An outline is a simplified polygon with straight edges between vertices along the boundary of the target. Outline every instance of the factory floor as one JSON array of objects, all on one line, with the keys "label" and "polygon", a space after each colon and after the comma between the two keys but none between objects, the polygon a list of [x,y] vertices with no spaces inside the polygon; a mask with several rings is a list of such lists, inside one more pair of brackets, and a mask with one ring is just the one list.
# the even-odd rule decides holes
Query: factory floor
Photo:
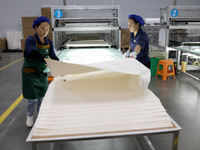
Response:
[{"label": "factory floor", "polygon": [[[31,129],[26,127],[25,120],[26,122],[26,101],[22,98],[21,73],[21,69],[23,62],[23,52],[4,52],[3,56],[0,60],[0,131],[0,150],[32,150],[31,143],[27,143],[26,139]],[[174,79],[170,78],[166,81],[164,81],[159,77],[151,77],[151,81],[149,87],[157,96],[170,116],[176,121],[182,129],[179,134],[178,150],[200,150],[200,141],[199,143],[200,132],[200,83],[185,75],[179,75]],[[72,150],[147,150],[149,149],[144,141],[141,137],[126,137],[124,138],[119,138],[98,140],[82,141],[73,141],[64,143],[62,142],[54,144],[54,146],[47,144],[41,144],[37,147],[42,150],[46,150],[50,148],[54,150],[65,150],[63,149]],[[165,134],[163,135],[154,135],[148,136],[156,150],[170,150],[172,143],[172,134]],[[199,72],[194,74],[199,76]]]}]

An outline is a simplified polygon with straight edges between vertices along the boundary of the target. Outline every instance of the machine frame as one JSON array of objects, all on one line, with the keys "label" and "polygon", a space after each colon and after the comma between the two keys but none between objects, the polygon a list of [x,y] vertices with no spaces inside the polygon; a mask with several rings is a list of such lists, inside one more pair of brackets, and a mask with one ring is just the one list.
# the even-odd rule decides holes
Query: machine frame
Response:
[{"label": "machine frame", "polygon": [[171,121],[173,125],[173,128],[156,129],[150,130],[135,131],[125,132],[112,133],[100,134],[85,135],[64,137],[53,137],[37,139],[32,139],[32,133],[34,129],[34,126],[32,129],[26,141],[32,143],[32,150],[38,150],[37,145],[37,144],[46,143],[50,143],[50,147],[49,150],[52,150],[55,142],[66,141],[64,142],[71,141],[80,141],[87,140],[104,139],[117,138],[124,137],[139,136],[143,136],[148,145],[151,150],[155,150],[154,146],[153,145],[147,136],[150,135],[168,134],[172,134],[173,135],[172,139],[172,143],[171,150],[178,150],[179,130],[180,132],[181,128],[171,117]]},{"label": "machine frame", "polygon": [[[103,36],[99,39],[103,39],[108,42],[113,46],[120,51],[121,49],[121,33],[120,6],[118,5],[102,5],[94,6],[96,5],[84,6],[79,6],[74,5],[70,6],[51,6],[51,17],[52,23],[53,39],[55,51],[66,47],[62,45],[68,41],[72,41],[77,35],[81,35],[82,34],[85,39],[88,35]],[[62,12],[62,16],[60,17],[56,16],[57,11],[61,11]]]}]

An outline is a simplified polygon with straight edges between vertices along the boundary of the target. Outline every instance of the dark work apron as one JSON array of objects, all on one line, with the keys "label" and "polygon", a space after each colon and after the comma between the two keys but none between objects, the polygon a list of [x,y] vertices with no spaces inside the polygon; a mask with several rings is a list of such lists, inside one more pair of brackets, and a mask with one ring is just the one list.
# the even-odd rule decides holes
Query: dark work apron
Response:
[{"label": "dark work apron", "polygon": [[[23,97],[29,99],[37,99],[43,97],[44,97],[45,94],[47,90],[48,85],[48,81],[47,74],[43,72],[46,67],[46,63],[42,62],[35,58],[26,58],[25,57],[24,62],[22,69],[22,81]],[[41,54],[46,58],[50,57],[49,56],[50,46],[48,42],[48,45],[44,45],[38,44],[36,38],[33,36],[35,38],[36,42],[37,49],[40,54]]]}]

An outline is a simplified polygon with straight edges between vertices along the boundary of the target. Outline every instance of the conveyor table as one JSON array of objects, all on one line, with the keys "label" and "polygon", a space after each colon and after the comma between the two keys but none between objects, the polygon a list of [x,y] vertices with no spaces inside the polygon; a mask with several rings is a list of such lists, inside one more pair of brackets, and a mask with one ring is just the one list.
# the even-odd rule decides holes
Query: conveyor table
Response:
[{"label": "conveyor table", "polygon": [[[32,129],[26,141],[32,143],[32,150],[38,150],[37,145],[37,144],[46,143],[53,143],[63,141],[73,141],[88,140],[101,139],[105,139],[121,137],[125,137],[136,136],[140,135],[141,136],[145,136],[158,134],[173,134],[171,150],[178,150],[178,146],[179,132],[181,129],[181,128],[172,118],[171,121],[174,127],[170,128],[163,128],[152,130],[131,131],[127,132],[106,133],[102,134],[98,134],[84,135],[76,136],[58,137],[52,137],[46,138],[32,139],[32,134],[34,127]],[[53,146],[52,144],[50,147]]]}]

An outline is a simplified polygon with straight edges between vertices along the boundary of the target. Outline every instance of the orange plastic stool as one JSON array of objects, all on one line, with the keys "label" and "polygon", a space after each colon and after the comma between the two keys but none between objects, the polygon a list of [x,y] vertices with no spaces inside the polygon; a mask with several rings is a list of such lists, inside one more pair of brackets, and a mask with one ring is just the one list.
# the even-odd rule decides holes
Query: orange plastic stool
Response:
[{"label": "orange plastic stool", "polygon": [[54,79],[54,77],[52,76],[48,76],[48,81],[53,81]]},{"label": "orange plastic stool", "polygon": [[[175,73],[173,60],[165,59],[161,59],[163,60],[159,60],[159,62],[156,75],[157,78],[157,75],[161,75],[162,76],[162,80],[166,80],[167,79],[167,75],[168,76],[174,75],[173,76],[175,80]],[[159,70],[160,65],[164,66],[163,67],[163,69],[161,70]],[[169,66],[172,66],[172,70],[169,70]]]}]

